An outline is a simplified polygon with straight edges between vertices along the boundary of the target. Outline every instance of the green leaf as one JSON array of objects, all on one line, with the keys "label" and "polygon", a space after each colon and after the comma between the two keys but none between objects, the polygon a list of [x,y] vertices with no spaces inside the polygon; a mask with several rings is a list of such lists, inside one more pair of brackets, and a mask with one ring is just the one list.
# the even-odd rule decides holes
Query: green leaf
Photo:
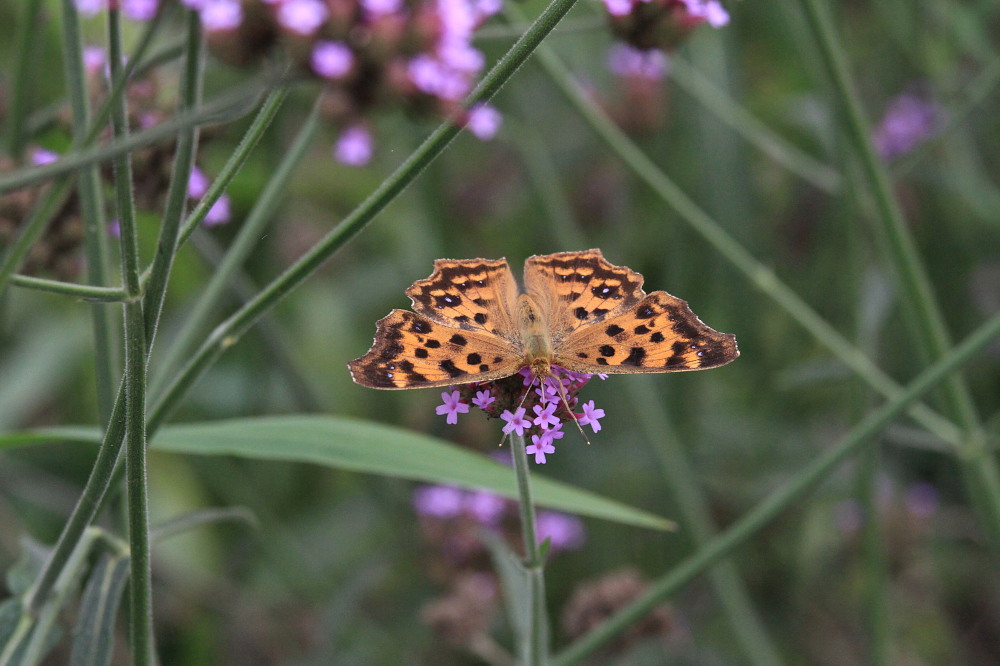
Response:
[{"label": "green leaf", "polygon": [[[350,418],[326,416],[281,416],[168,426],[157,433],[152,442],[153,449],[178,453],[204,455],[230,455],[260,459],[316,463],[340,469],[378,474],[424,482],[486,489],[512,499],[517,497],[514,475],[509,468],[484,456],[429,436],[393,427]],[[667,519],[538,475],[532,475],[537,503],[557,510],[648,528],[665,530],[674,529],[674,524]]]},{"label": "green leaf", "polygon": [[93,569],[83,595],[78,622],[75,629],[71,655],[71,666],[95,666],[109,664],[113,653],[115,620],[124,588],[129,576],[129,558],[125,556],[112,556],[106,553]]},{"label": "green leaf", "polygon": [[97,428],[80,426],[71,426],[67,427],[51,427],[43,429],[19,431],[0,434],[0,449],[39,444],[46,444],[56,442],[73,442],[91,444],[99,444],[101,440],[101,433]]},{"label": "green leaf", "polygon": [[531,628],[530,608],[532,604],[529,575],[521,560],[504,539],[487,530],[480,530],[479,537],[488,548],[501,585],[503,602],[509,625],[519,652],[528,644]]}]

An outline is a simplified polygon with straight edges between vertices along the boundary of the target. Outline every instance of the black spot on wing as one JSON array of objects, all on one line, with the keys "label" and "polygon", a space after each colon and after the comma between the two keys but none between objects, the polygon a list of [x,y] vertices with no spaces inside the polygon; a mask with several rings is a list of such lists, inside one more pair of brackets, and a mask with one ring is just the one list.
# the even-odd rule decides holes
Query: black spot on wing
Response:
[{"label": "black spot on wing", "polygon": [[418,348],[414,350],[414,355],[418,358],[425,359],[429,356],[429,352],[423,348]]},{"label": "black spot on wing", "polygon": [[450,343],[460,346],[465,346],[467,343],[467,339],[460,334],[454,334],[449,340]]},{"label": "black spot on wing", "polygon": [[630,365],[640,367],[646,355],[646,351],[640,347],[632,347],[628,356],[622,363],[624,365]]},{"label": "black spot on wing", "polygon": [[450,359],[446,359],[439,363],[439,367],[447,373],[452,378],[460,376],[466,373],[459,369],[455,365]]},{"label": "black spot on wing", "polygon": [[665,339],[663,334],[659,331],[655,331],[650,337],[650,341],[654,343],[660,343]]},{"label": "black spot on wing", "polygon": [[432,339],[425,342],[425,347],[432,349],[441,348],[441,343],[437,340]]},{"label": "black spot on wing", "polygon": [[482,361],[480,354],[476,353],[472,353],[467,356],[467,361],[468,365],[479,365]]},{"label": "black spot on wing", "polygon": [[616,336],[624,331],[624,329],[618,325],[612,324],[607,327],[605,333],[610,337]]},{"label": "black spot on wing", "polygon": [[599,352],[602,357],[611,357],[615,355],[615,349],[610,345],[604,345],[599,348]]},{"label": "black spot on wing", "polygon": [[484,325],[488,319],[488,315],[485,313],[478,313],[474,316],[474,320],[479,324]]}]

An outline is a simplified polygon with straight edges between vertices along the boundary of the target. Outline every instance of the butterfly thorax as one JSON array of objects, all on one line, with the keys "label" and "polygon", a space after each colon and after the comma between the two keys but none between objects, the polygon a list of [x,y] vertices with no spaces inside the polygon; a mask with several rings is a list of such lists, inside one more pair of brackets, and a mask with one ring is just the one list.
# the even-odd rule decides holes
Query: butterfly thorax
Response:
[{"label": "butterfly thorax", "polygon": [[518,324],[524,350],[524,360],[525,364],[536,378],[541,378],[551,376],[551,362],[553,355],[552,342],[547,325],[543,319],[539,305],[528,294],[522,294],[518,297],[517,306]]}]

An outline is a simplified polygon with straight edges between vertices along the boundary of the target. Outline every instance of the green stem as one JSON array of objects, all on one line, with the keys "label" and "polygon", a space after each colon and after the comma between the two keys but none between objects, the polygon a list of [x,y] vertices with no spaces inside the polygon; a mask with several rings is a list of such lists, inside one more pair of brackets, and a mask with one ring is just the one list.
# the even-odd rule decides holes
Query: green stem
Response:
[{"label": "green stem", "polygon": [[60,294],[86,301],[93,301],[101,303],[126,301],[128,297],[124,289],[115,287],[105,287],[64,282],[55,280],[22,275],[13,275],[10,279],[10,285],[19,287]]},{"label": "green stem", "polygon": [[[160,365],[168,372],[182,365],[183,359],[189,357],[198,337],[208,323],[218,312],[225,290],[260,239],[266,236],[264,229],[273,219],[296,169],[313,144],[319,125],[320,100],[317,99],[309,116],[303,124],[289,149],[284,152],[280,162],[257,199],[253,208],[242,223],[224,258],[200,293],[199,297]],[[160,391],[163,381],[154,381],[151,393],[155,395]]]},{"label": "green stem", "polygon": [[546,644],[547,628],[544,582],[544,563],[541,549],[537,539],[536,516],[530,480],[529,462],[527,457],[525,438],[517,433],[510,433],[511,448],[519,497],[519,508],[524,546],[524,559],[523,563],[529,582],[530,605],[528,641],[522,646],[522,660],[524,664],[534,666],[546,663],[548,650]]},{"label": "green stem", "polygon": [[[146,331],[141,291],[138,237],[135,219],[130,153],[122,153],[113,159],[114,181],[121,242],[122,281],[130,298],[125,304],[125,381],[126,467],[130,557],[130,636],[133,663],[143,666],[153,663],[152,605],[146,450],[145,396],[146,390]],[[121,65],[123,59],[120,10],[113,6],[108,11],[109,57],[112,80],[117,82],[123,75]],[[126,139],[128,132],[128,117],[125,95],[119,95],[111,113],[113,134],[116,140]]]},{"label": "green stem", "polygon": [[[334,229],[260,292],[255,298],[217,327],[167,388],[151,411],[149,425],[151,432],[167,418],[197,378],[258,319],[301,284],[335,252],[359,232],[418,176],[445,148],[462,129],[452,122],[444,122],[364,201]],[[544,38],[572,6],[576,0],[554,0],[489,72],[469,98],[469,102],[487,100],[502,86],[537,48]]]},{"label": "green stem", "polygon": [[839,465],[872,439],[924,394],[952,375],[976,353],[1000,335],[1000,315],[996,315],[978,329],[944,358],[927,368],[897,396],[862,420],[834,445],[819,456],[790,482],[770,495],[728,529],[707,542],[693,554],[680,562],[668,573],[653,584],[641,597],[555,657],[553,661],[554,666],[564,666],[578,662],[619,635],[621,631],[640,619],[663,600],[745,542],[785,510],[793,506],[832,473]]},{"label": "green stem", "polygon": [[[167,284],[177,249],[180,226],[188,196],[188,187],[197,149],[199,135],[197,127],[191,127],[178,134],[171,179],[156,252],[151,269],[144,302],[145,333],[147,349],[152,347],[166,292]],[[179,110],[185,111],[196,108],[201,101],[203,64],[202,42],[199,15],[191,9],[187,13],[187,32],[184,73],[181,81]]]},{"label": "green stem", "polygon": [[[899,205],[894,196],[889,179],[873,148],[870,131],[847,64],[844,50],[837,37],[826,8],[820,0],[799,0],[843,109],[848,137],[860,161],[863,173],[875,203],[877,213],[872,220],[894,267],[908,317],[913,328],[918,348],[931,360],[943,358],[953,346],[933,288]],[[1000,471],[988,445],[968,387],[960,374],[949,377],[943,386],[949,412],[965,432],[957,444],[962,469],[972,501],[984,523],[995,549],[1000,550]]]},{"label": "green stem", "polygon": [[[96,286],[88,288],[106,290],[109,298],[114,291],[124,294],[124,290],[110,289],[105,286],[109,281],[107,273],[108,245],[100,173],[95,165],[80,170],[78,192],[84,229],[84,246],[86,258],[88,282]],[[76,148],[85,145],[91,121],[86,76],[83,60],[83,46],[79,16],[75,3],[70,0],[63,0],[64,67],[72,116],[73,144]],[[116,346],[111,328],[112,313],[106,308],[96,305],[90,308],[95,350],[95,372],[98,407],[100,422],[106,422],[111,410],[115,380],[118,375]],[[36,288],[46,289],[46,285],[36,284]],[[90,296],[83,295],[86,300],[97,300]],[[16,275],[12,284],[19,284]],[[123,300],[123,298],[110,298],[106,300]]]},{"label": "green stem", "polygon": [[29,0],[23,4],[24,16],[23,24],[15,31],[17,36],[16,57],[14,61],[17,65],[12,88],[7,130],[8,148],[10,156],[17,160],[21,158],[29,138],[26,121],[30,104],[30,94],[35,91],[34,71],[37,65],[39,52],[37,45],[38,35],[41,27],[43,3],[39,0]]}]

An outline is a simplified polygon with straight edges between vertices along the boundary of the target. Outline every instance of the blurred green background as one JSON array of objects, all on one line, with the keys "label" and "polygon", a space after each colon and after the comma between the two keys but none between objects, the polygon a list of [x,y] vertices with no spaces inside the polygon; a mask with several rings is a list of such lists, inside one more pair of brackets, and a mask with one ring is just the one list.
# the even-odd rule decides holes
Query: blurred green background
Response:
[{"label": "blurred green background", "polygon": [[[532,60],[494,100],[505,121],[496,139],[483,143],[464,133],[378,218],[231,350],[199,381],[172,419],[176,422],[307,412],[361,417],[398,425],[490,453],[499,437],[499,426],[472,412],[453,427],[434,414],[440,391],[375,392],[352,384],[345,363],[368,350],[377,318],[408,303],[403,289],[430,274],[434,258],[506,257],[515,268],[529,255],[599,246],[608,260],[642,272],[647,290],[664,289],[684,299],[709,326],[737,335],[742,355],[734,364],[710,372],[642,377],[614,376],[584,389],[609,414],[589,447],[570,429],[541,473],[675,519],[678,502],[659,450],[671,441],[683,451],[715,525],[723,529],[827,449],[881,399],[623,164]],[[723,29],[700,28],[674,55],[675,73],[637,102],[604,64],[612,41],[597,3],[581,2],[547,41],[601,106],[619,118],[649,110],[652,120],[626,127],[641,149],[728,233],[890,376],[904,384],[928,365],[901,315],[896,281],[871,225],[872,205],[859,167],[838,129],[838,107],[797,2],[730,2],[732,22]],[[153,568],[157,639],[164,664],[299,664],[482,663],[438,639],[419,619],[426,602],[447,592],[440,576],[428,574],[437,554],[411,507],[412,483],[313,466],[152,452],[149,461],[153,522],[205,507],[247,506],[260,526],[219,523],[157,544]],[[995,556],[972,510],[951,447],[902,418],[878,439],[877,473],[854,458],[802,502],[738,549],[732,558],[764,627],[787,664],[871,664],[871,580],[882,581],[894,664],[996,663],[1000,658],[1000,591]],[[836,2],[836,17],[868,116],[875,125],[895,96],[915,90],[939,106],[944,121],[938,134],[888,165],[894,187],[954,338],[961,339],[1000,307],[1000,116],[996,115],[999,12],[992,2]],[[88,306],[59,296],[11,288],[0,309],[0,432],[49,424],[98,424]],[[331,160],[332,128],[323,131],[245,267],[245,285],[264,285],[350,212],[436,125],[392,111],[378,116],[376,160],[360,170]],[[88,474],[94,448],[62,443],[0,452],[0,570],[16,562],[25,534],[46,544],[54,541]],[[317,89],[300,84],[230,190],[235,218],[226,226],[201,231],[177,259],[151,364],[155,384],[163,354],[213,269],[211,248],[226,248],[307,111]],[[556,646],[565,644],[559,614],[580,584],[629,566],[654,579],[695,549],[691,529],[659,533],[588,519],[586,546],[552,559],[545,573]],[[671,599],[672,630],[594,663],[745,664],[714,588],[701,576]],[[962,372],[995,445],[1000,405],[1000,345],[993,344]],[[56,4],[36,37],[44,70],[30,104],[40,110],[63,99]],[[246,120],[214,129],[197,162],[209,175],[217,172],[246,127]],[[863,544],[858,501],[873,484],[884,570]],[[7,85],[18,27],[18,2],[0,6],[0,74]],[[516,33],[495,20],[476,42],[491,63],[506,50]],[[772,156],[789,146],[823,165],[819,185]],[[249,74],[210,60],[207,97]],[[140,220],[145,256],[151,258],[159,218],[150,212]],[[743,121],[724,122],[732,104],[774,134],[760,135]],[[65,138],[54,131],[36,137],[46,148],[65,149]],[[100,522],[113,530],[122,521],[118,501]],[[177,73],[169,64],[160,77],[165,97]],[[219,321],[242,301],[232,293]],[[543,5],[530,1],[519,8],[533,16]],[[87,23],[90,38],[100,38],[100,25]]]}]

